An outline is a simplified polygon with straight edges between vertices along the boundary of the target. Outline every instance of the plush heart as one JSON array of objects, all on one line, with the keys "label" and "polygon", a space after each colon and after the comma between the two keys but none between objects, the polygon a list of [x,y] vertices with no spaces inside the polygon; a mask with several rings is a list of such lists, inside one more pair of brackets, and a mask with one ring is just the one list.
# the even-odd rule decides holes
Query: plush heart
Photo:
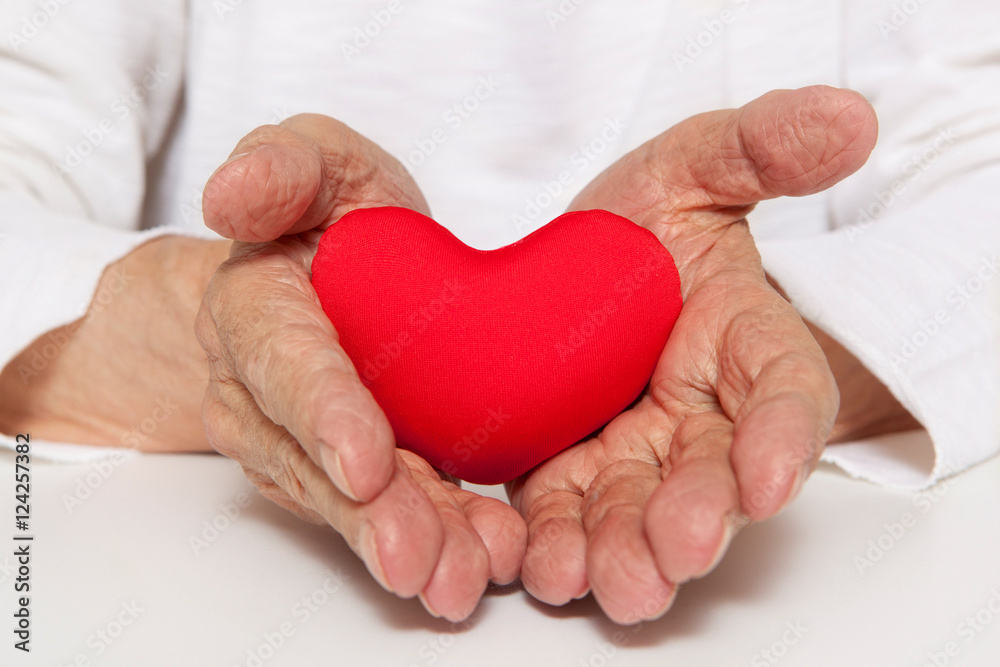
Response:
[{"label": "plush heart", "polygon": [[637,398],[646,386],[681,308],[679,278],[671,256],[652,233],[622,217],[600,210],[566,213],[518,242],[489,252],[468,247],[432,219],[408,209],[389,207],[354,210],[324,232],[312,265],[312,281],[323,308],[337,330],[341,344],[392,425],[399,446],[414,451],[438,468],[473,483],[492,484],[509,481],[600,428]]}]

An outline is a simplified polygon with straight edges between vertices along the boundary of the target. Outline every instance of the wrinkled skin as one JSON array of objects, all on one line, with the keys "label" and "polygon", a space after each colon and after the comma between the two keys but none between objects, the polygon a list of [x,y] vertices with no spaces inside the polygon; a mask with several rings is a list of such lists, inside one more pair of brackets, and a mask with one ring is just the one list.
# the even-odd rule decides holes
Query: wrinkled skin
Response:
[{"label": "wrinkled skin", "polygon": [[656,617],[669,608],[678,584],[709,572],[722,557],[734,533],[746,523],[771,517],[796,495],[817,461],[837,414],[839,395],[825,356],[796,311],[768,284],[745,219],[756,202],[774,197],[806,195],[826,189],[863,166],[874,145],[878,128],[871,106],[857,94],[818,87],[770,93],[739,110],[708,113],[689,119],[620,160],[591,183],[573,202],[570,209],[604,208],[627,217],[654,232],[676,258],[685,304],[645,393],[634,407],[618,416],[595,437],[557,455],[509,486],[513,503],[529,522],[529,544],[521,574],[527,590],[542,600],[557,605],[591,591],[610,618],[626,624]]},{"label": "wrinkled skin", "polygon": [[621,623],[657,617],[668,608],[678,584],[712,569],[742,523],[769,517],[792,499],[813,467],[837,412],[838,392],[823,353],[794,309],[768,285],[745,219],[755,203],[767,198],[810,194],[829,187],[862,166],[874,144],[877,126],[870,105],[854,93],[825,88],[772,92],[743,108],[695,116],[632,152],[599,176],[574,200],[572,209],[605,208],[652,230],[676,258],[686,303],[644,396],[594,438],[559,454],[508,486],[514,508],[461,489],[417,456],[395,448],[390,426],[343,351],[309,283],[309,268],[321,230],[354,208],[397,204],[430,214],[420,191],[396,160],[341,124],[323,116],[303,115],[250,133],[205,187],[204,210],[208,226],[238,242],[209,285],[195,326],[208,357],[211,379],[202,412],[211,446],[238,461],[264,495],[301,516],[336,528],[384,587],[404,597],[418,595],[432,613],[457,621],[471,614],[490,579],[503,584],[521,575],[527,590],[541,600],[557,605],[592,591],[610,618]]},{"label": "wrinkled skin", "polygon": [[230,160],[217,171],[204,191],[204,211],[207,225],[238,242],[209,285],[196,324],[197,337],[209,356],[210,380],[203,408],[204,426],[212,447],[239,462],[262,494],[305,519],[328,524],[342,534],[382,586],[406,598],[417,594],[432,613],[458,621],[472,612],[490,580],[505,584],[517,578],[527,535],[523,521],[508,504],[461,489],[411,452],[396,449],[389,423],[338,344],[336,331],[324,314],[310,282],[310,266],[321,230],[353,208],[394,205],[430,214],[423,197],[401,165],[375,145],[334,120],[323,116],[299,115],[276,126],[260,127],[241,141]]}]

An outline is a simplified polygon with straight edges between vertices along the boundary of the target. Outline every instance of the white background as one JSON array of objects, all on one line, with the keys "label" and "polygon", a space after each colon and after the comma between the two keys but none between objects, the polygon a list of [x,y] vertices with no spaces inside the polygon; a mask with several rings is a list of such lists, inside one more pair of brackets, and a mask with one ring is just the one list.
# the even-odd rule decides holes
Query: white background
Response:
[{"label": "white background", "polygon": [[[32,464],[31,656],[13,650],[14,454],[3,451],[0,465],[3,554],[0,665],[81,665],[254,667],[251,653],[263,644],[266,667],[325,665],[569,665],[909,665],[940,664],[996,666],[1000,640],[1000,604],[1000,459],[995,459],[921,495],[903,494],[850,479],[831,467],[822,467],[805,487],[802,497],[778,517],[743,531],[715,573],[683,587],[672,610],[661,620],[630,629],[608,623],[591,597],[562,608],[545,607],[517,588],[488,593],[464,632],[428,616],[416,600],[399,600],[381,590],[335,532],[303,523],[255,494],[233,462],[214,455],[143,455],[131,457],[103,479],[92,464]],[[98,657],[100,629],[116,634],[123,603],[143,610]],[[190,539],[205,532],[207,520],[226,528],[196,554]],[[67,512],[65,499],[88,484],[97,484],[84,502]],[[250,501],[231,522],[222,511],[245,492]],[[262,637],[280,630],[294,630],[274,652]],[[986,623],[977,630],[964,619],[978,615]],[[770,661],[760,652],[769,647],[782,657]],[[314,611],[308,612],[301,599],[311,597]],[[868,567],[858,559],[880,557]],[[943,654],[950,641],[957,656]],[[797,639],[787,628],[797,626],[802,637]],[[907,512],[912,527],[901,527]]]}]

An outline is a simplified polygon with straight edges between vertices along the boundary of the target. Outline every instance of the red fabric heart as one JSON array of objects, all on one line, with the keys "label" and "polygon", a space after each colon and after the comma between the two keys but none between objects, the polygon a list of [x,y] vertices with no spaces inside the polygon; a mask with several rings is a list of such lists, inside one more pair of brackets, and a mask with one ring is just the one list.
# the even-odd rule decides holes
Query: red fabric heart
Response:
[{"label": "red fabric heart", "polygon": [[672,258],[653,234],[622,217],[601,210],[567,213],[510,246],[490,251],[471,249],[432,219],[408,209],[389,207],[354,210],[324,232],[312,265],[312,281],[323,308],[338,332],[341,345],[390,421],[399,446],[414,451],[440,469],[474,483],[491,484],[509,481],[603,426],[639,396],[649,379],[682,306],[678,274]]}]

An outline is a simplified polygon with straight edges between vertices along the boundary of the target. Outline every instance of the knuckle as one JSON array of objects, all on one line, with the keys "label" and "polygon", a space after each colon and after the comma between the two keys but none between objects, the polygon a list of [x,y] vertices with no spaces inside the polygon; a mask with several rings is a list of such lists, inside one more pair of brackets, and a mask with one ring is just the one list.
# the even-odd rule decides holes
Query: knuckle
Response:
[{"label": "knuckle", "polygon": [[327,524],[322,516],[313,510],[305,507],[295,501],[279,486],[271,479],[265,475],[250,469],[244,468],[245,475],[258,490],[261,495],[278,506],[311,523],[319,525]]},{"label": "knuckle", "polygon": [[194,333],[199,344],[208,356],[210,364],[219,357],[220,341],[216,324],[207,303],[203,301],[195,318]]},{"label": "knuckle", "polygon": [[315,509],[312,495],[306,472],[307,467],[313,465],[294,439],[290,434],[285,431],[268,454],[270,476],[288,495],[294,502],[311,509]]},{"label": "knuckle", "polygon": [[202,413],[202,422],[206,437],[213,449],[224,456],[240,461],[242,439],[234,437],[232,425],[234,414],[230,408],[213,395],[212,387],[210,387],[203,402]]},{"label": "knuckle", "polygon": [[441,479],[436,471],[427,461],[417,454],[405,449],[398,449],[397,454],[406,467],[410,470],[411,474],[418,475],[436,480]]}]

